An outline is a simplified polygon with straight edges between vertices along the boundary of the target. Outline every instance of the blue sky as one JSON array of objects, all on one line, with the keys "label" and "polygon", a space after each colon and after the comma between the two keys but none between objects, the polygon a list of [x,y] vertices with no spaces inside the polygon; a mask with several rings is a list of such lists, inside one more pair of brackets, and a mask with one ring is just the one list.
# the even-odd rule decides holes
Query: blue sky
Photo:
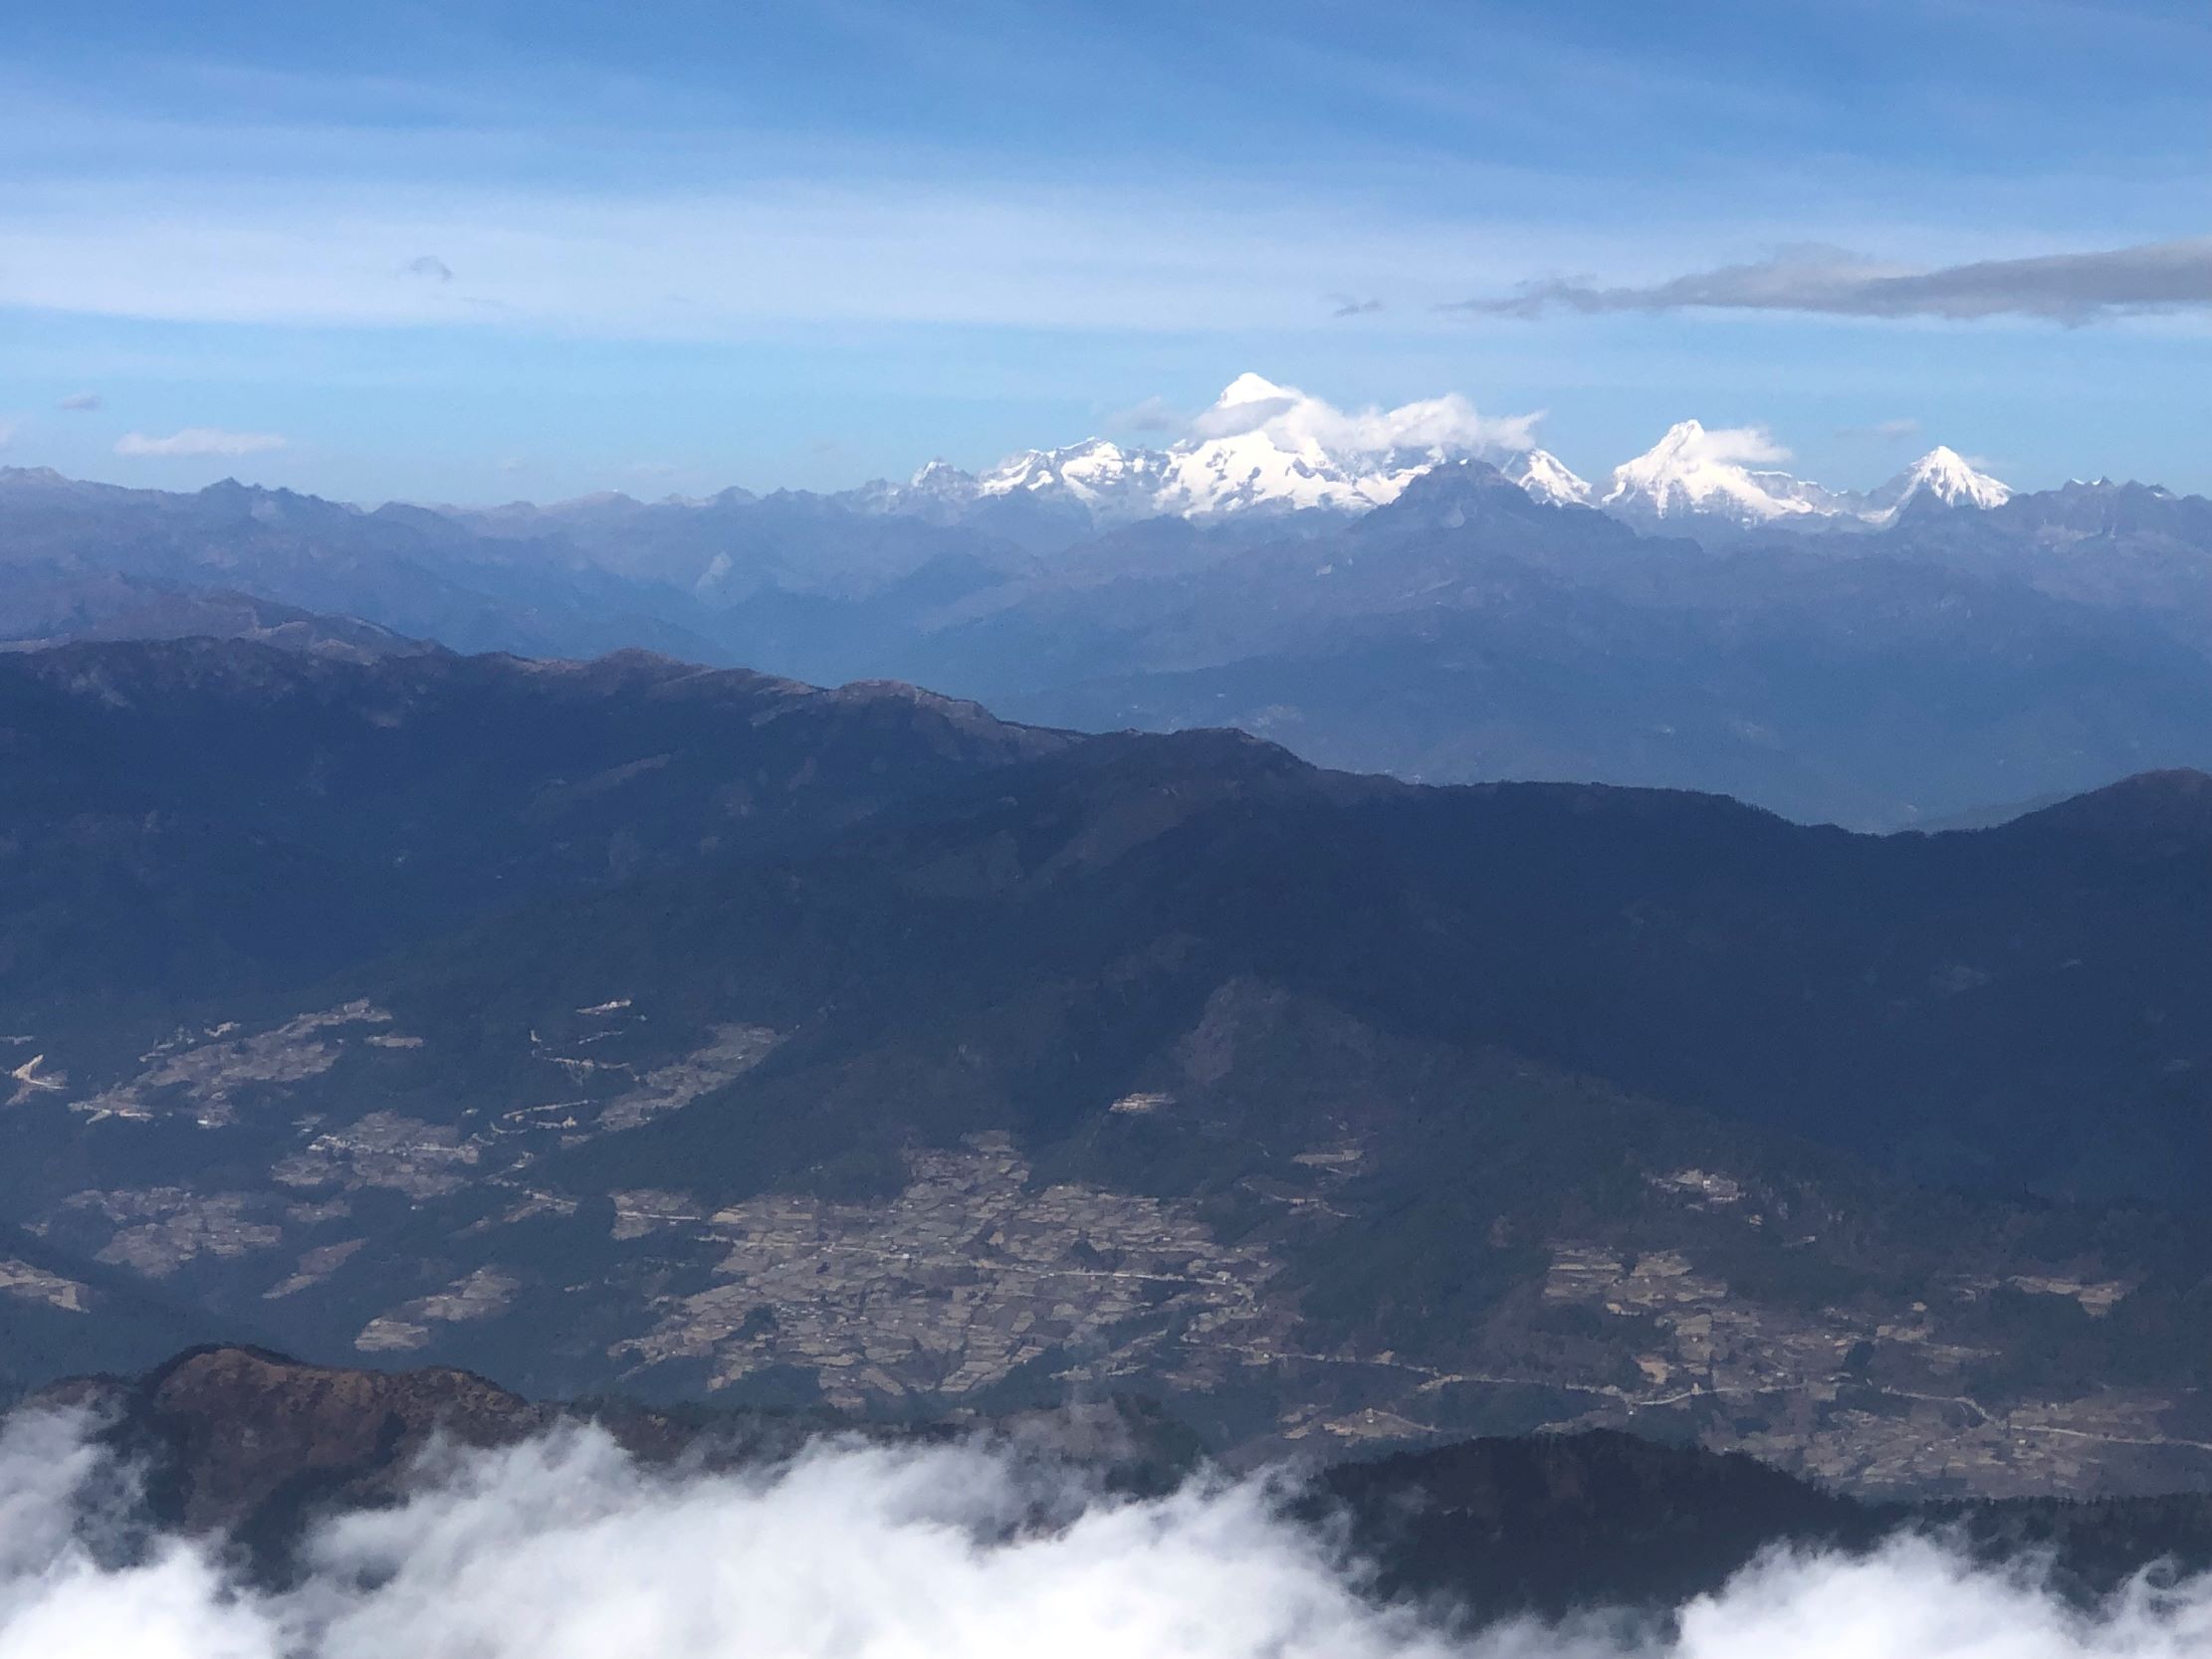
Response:
[{"label": "blue sky", "polygon": [[[351,498],[463,500],[844,483],[1093,434],[1160,441],[1138,410],[1194,411],[1247,367],[1351,407],[1460,391],[1491,415],[1544,411],[1540,441],[1597,475],[1682,417],[1769,428],[1807,475],[1864,486],[1938,441],[2029,487],[2107,472],[2212,490],[2212,9],[2192,3],[1550,4],[937,3],[278,6],[83,2],[17,16],[0,70],[0,461],[177,488],[229,474]],[[2118,252],[2174,243],[2143,306],[2141,260]],[[2062,315],[2038,299],[2057,284],[2096,303]]]}]

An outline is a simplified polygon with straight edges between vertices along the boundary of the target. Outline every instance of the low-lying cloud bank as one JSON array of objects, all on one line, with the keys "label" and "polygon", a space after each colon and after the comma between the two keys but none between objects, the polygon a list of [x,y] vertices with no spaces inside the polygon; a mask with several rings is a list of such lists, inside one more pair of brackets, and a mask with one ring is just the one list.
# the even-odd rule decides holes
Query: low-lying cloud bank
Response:
[{"label": "low-lying cloud bank", "polygon": [[1515,1621],[1467,1634],[1408,1608],[1373,1606],[1324,1538],[1287,1522],[1258,1484],[1196,1485],[1165,1499],[1114,1502],[987,1446],[820,1447],[787,1466],[750,1476],[678,1474],[642,1469],[596,1431],[571,1431],[504,1452],[461,1456],[405,1507],[336,1517],[309,1541],[304,1581],[282,1594],[246,1588],[197,1545],[159,1539],[116,1560],[117,1476],[70,1416],[26,1416],[0,1430],[0,1659],[2182,1659],[2212,1645],[2212,1583],[2136,1587],[2095,1612],[2073,1610],[2031,1577],[1980,1570],[1926,1540],[1902,1540],[1864,1559],[1773,1556],[1680,1611],[1677,1633],[1662,1638],[1600,1619],[1567,1628]]}]

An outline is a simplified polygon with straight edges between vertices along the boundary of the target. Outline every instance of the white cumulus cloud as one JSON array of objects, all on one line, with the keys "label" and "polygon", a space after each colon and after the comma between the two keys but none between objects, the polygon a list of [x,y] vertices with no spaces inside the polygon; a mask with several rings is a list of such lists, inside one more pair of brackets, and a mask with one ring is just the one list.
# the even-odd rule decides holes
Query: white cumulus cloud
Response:
[{"label": "white cumulus cloud", "polygon": [[1376,406],[1347,410],[1299,390],[1247,373],[1232,381],[1216,403],[1193,421],[1189,435],[1203,441],[1262,431],[1291,451],[1313,445],[1331,453],[1377,454],[1411,450],[1451,458],[1524,451],[1535,446],[1534,432],[1544,412],[1494,416],[1483,414],[1462,394],[1449,393],[1389,408]]},{"label": "white cumulus cloud", "polygon": [[1149,433],[1174,432],[1189,424],[1164,397],[1154,394],[1127,408],[1114,412],[1107,417],[1107,425],[1116,429]]}]

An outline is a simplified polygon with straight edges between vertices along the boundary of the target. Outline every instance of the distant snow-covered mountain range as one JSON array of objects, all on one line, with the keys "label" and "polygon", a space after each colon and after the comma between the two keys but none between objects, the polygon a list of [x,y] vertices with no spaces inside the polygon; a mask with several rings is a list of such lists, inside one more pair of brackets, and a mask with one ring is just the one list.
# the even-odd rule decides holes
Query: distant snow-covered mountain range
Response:
[{"label": "distant snow-covered mountain range", "polygon": [[1353,414],[1249,376],[1158,450],[1091,442],[972,474],[940,463],[901,484],[642,501],[619,495],[482,509],[352,505],[230,481],[175,494],[0,466],[0,650],[95,640],[215,636],[355,659],[447,649],[576,659],[636,646],[693,663],[740,665],[816,684],[902,679],[1041,726],[1095,729],[1240,726],[1328,766],[1436,781],[1531,777],[1664,784],[1735,795],[1801,818],[1888,828],[2082,788],[2147,765],[2212,766],[2212,502],[2142,483],[2101,481],[2014,495],[1941,449],[1876,492],[1828,491],[1775,470],[1784,458],[1759,431],[1679,425],[1649,453],[1588,483],[1533,444],[1529,423],[1483,417],[1460,398]]},{"label": "distant snow-covered mountain range", "polygon": [[1594,507],[1635,522],[1689,518],[1742,526],[1880,527],[1911,508],[1991,508],[2006,502],[2012,491],[1947,447],[1937,447],[1872,493],[1839,491],[1760,465],[1786,456],[1755,429],[1708,429],[1693,419],[1675,424],[1652,449],[1614,469],[1602,490],[1530,440],[1531,419],[1482,417],[1462,398],[1451,396],[1351,415],[1296,389],[1247,372],[1230,383],[1182,440],[1162,449],[1124,447],[1099,437],[1059,449],[1024,451],[977,474],[934,460],[905,484],[872,486],[873,501],[885,511],[956,512],[1000,501],[1084,514],[1103,523],[1166,516],[1203,518],[1255,510],[1362,512],[1395,500],[1411,480],[1443,461],[1489,460],[1533,497],[1558,505]]},{"label": "distant snow-covered mountain range", "polygon": [[1206,518],[1254,509],[1361,512],[1393,501],[1413,478],[1439,462],[1504,451],[1525,429],[1523,422],[1487,422],[1462,398],[1452,396],[1366,414],[1345,414],[1326,402],[1253,373],[1240,374],[1193,424],[1188,437],[1164,449],[1126,448],[1097,437],[1065,448],[1025,451],[973,475],[935,460],[904,486],[885,486],[880,500],[886,509],[958,507],[1001,499],[1080,509],[1107,522],[1158,517]]},{"label": "distant snow-covered mountain range", "polygon": [[[1829,520],[1883,526],[1916,504],[1926,507],[1985,509],[2001,506],[2013,494],[2007,485],[1977,470],[1953,450],[1939,445],[1880,487],[1869,493],[1836,491],[1786,473],[1752,466],[1765,447],[1762,435],[1739,431],[1712,433],[1693,419],[1674,424],[1654,448],[1612,470],[1610,485],[1597,504],[1621,517],[1654,520],[1689,517],[1716,518],[1750,525]],[[1559,498],[1550,484],[1529,486]]]}]

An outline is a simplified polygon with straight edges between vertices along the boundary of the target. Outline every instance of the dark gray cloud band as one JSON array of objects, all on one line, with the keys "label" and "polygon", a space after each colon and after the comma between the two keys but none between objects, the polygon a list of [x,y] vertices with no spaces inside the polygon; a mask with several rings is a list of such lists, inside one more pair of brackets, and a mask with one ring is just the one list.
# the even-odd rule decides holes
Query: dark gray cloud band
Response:
[{"label": "dark gray cloud band", "polygon": [[1688,274],[1658,285],[1609,287],[1558,278],[1524,284],[1511,296],[1464,301],[1448,308],[1473,313],[1531,318],[1561,311],[1584,314],[1708,310],[1771,311],[1884,318],[1931,317],[1961,320],[2014,315],[2078,325],[2120,315],[2212,307],[2212,237],[2138,245],[2109,251],[1976,262],[1924,270],[1882,264],[1831,247],[1787,249],[1770,260]]}]

